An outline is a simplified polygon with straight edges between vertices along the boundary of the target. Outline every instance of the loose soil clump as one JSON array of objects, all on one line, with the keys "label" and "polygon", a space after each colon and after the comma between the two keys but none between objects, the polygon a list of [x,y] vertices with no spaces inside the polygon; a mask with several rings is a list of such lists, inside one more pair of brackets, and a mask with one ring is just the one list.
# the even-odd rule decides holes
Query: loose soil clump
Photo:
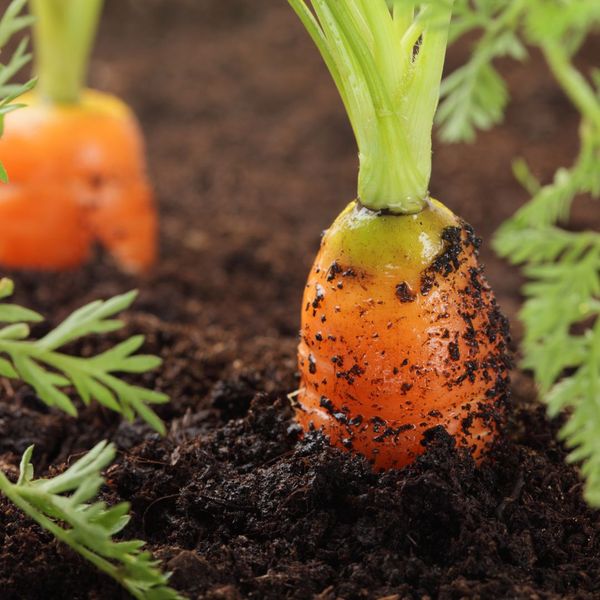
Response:
[{"label": "loose soil clump", "polygon": [[[564,463],[565,454],[539,408],[517,410],[510,438],[502,440],[480,468],[440,427],[426,432],[427,452],[409,469],[374,474],[366,460],[330,447],[317,432],[301,438],[284,395],[260,392],[260,377],[253,385],[236,378],[213,387],[212,404],[173,420],[170,434],[165,440],[136,426],[118,427],[112,439],[126,447],[116,465],[109,469],[104,497],[109,503],[125,499],[132,503],[133,519],[125,534],[144,538],[173,574],[173,585],[193,598],[470,598],[595,598],[600,584],[600,546],[598,515],[583,504],[577,473]],[[68,590],[78,589],[79,597],[116,598],[122,594],[113,584],[2,502],[3,535],[0,576],[6,598],[64,597]],[[254,395],[244,416],[226,421],[230,403],[246,397],[251,388]]]}]

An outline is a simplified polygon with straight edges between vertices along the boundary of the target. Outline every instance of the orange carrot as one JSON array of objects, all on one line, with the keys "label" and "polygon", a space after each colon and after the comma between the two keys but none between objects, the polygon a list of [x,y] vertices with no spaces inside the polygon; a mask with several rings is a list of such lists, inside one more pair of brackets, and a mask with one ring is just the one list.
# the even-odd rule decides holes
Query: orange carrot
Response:
[{"label": "orange carrot", "polygon": [[334,445],[352,449],[369,457],[377,467],[405,466],[424,450],[422,443],[424,431],[440,424],[478,457],[495,435],[502,412],[509,364],[506,357],[506,324],[477,263],[477,241],[471,229],[435,200],[417,215],[379,215],[352,202],[323,238],[321,249],[310,274],[304,297],[299,361],[302,379],[296,416],[305,429],[322,427]]},{"label": "orange carrot", "polygon": [[[99,242],[110,251],[123,268],[134,272],[148,268],[155,261],[157,218],[146,170],[143,139],[135,116],[123,102],[107,94],[81,89],[86,53],[81,45],[89,44],[99,15],[100,3],[96,0],[86,1],[84,8],[76,2],[58,3],[54,0],[37,0],[32,3],[38,19],[35,25],[40,89],[19,98],[27,107],[6,116],[4,136],[0,141],[0,159],[10,174],[10,182],[0,188],[0,264],[5,266],[44,269],[61,269],[78,265],[87,259],[94,244]],[[76,60],[66,60],[66,55],[78,52]],[[83,36],[78,27],[88,32],[88,37]]]},{"label": "orange carrot", "polygon": [[363,454],[378,468],[403,467],[423,452],[429,429],[443,427],[477,458],[483,455],[501,428],[508,385],[507,322],[500,312],[477,259],[479,243],[472,229],[442,204],[429,198],[428,187],[431,170],[431,135],[447,41],[452,4],[422,2],[414,14],[413,3],[394,2],[391,10],[385,0],[373,0],[350,7],[335,0],[313,0],[313,13],[303,0],[289,0],[323,55],[348,111],[360,148],[359,199],[345,209],[324,236],[304,293],[299,361],[301,383],[296,398],[296,418],[306,431],[320,429],[335,446]]}]

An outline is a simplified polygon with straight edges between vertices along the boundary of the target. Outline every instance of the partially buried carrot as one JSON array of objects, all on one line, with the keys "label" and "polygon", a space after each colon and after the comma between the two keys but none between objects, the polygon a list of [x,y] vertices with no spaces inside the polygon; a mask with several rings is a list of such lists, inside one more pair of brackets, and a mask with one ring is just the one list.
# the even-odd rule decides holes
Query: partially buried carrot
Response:
[{"label": "partially buried carrot", "polygon": [[4,136],[0,141],[0,160],[10,174],[10,183],[0,186],[0,264],[12,267],[48,269],[61,269],[78,265],[87,259],[94,244],[99,242],[108,249],[123,268],[133,271],[144,270],[155,261],[157,218],[146,170],[143,139],[135,116],[123,102],[112,96],[83,88],[89,52],[101,10],[101,0],[31,0],[30,4],[36,19],[34,26],[38,83],[37,89],[18,99],[28,107],[6,116]]},{"label": "partially buried carrot", "polygon": [[289,0],[318,46],[334,78],[349,114],[360,149],[359,198],[345,209],[324,236],[304,294],[299,362],[302,381],[296,399],[296,417],[305,430],[321,429],[336,446],[363,454],[378,468],[405,466],[423,452],[428,430],[442,426],[477,457],[482,456],[501,428],[506,399],[510,361],[507,355],[508,325],[498,308],[477,260],[479,241],[468,225],[428,194],[431,165],[431,133],[437,102],[452,9],[450,4],[395,1],[390,8],[384,0],[313,0],[314,14],[302,0]]}]

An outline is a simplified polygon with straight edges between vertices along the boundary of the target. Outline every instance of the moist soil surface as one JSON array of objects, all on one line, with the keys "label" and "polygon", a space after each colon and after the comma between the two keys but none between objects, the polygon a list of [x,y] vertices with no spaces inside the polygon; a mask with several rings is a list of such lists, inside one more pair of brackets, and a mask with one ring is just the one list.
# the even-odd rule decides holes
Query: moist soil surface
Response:
[{"label": "moist soil surface", "polygon": [[[137,381],[169,394],[173,401],[159,410],[169,429],[162,439],[142,423],[127,424],[99,406],[82,407],[77,420],[45,407],[28,387],[0,380],[0,457],[2,469],[13,474],[24,449],[34,443],[37,475],[57,473],[101,439],[111,439],[120,451],[101,494],[108,502],[130,501],[133,517],[122,537],[141,537],[172,577],[172,586],[190,598],[387,598],[534,598],[600,598],[600,515],[584,505],[577,470],[565,464],[566,450],[554,440],[560,424],[548,422],[526,374],[513,375],[512,406],[504,435],[482,465],[476,466],[441,429],[428,431],[426,453],[408,469],[375,474],[365,460],[332,448],[316,433],[300,439],[286,395],[297,386],[295,351],[303,286],[323,230],[355,192],[356,148],[339,100],[317,53],[283,0],[152,0],[110,1],[92,67],[92,85],[121,95],[137,112],[147,135],[149,161],[162,217],[160,264],[141,279],[124,275],[101,253],[81,270],[58,274],[12,272],[19,302],[44,313],[53,325],[80,304],[137,287],[141,297],[124,318],[127,328],[104,339],[89,339],[70,349],[89,355],[135,332],[147,335],[145,350],[163,356],[164,366]],[[535,173],[545,179],[575,154],[577,118],[534,54],[528,66],[505,63],[513,99],[505,125],[468,146],[436,147],[432,192],[475,227],[484,240],[482,255],[490,281],[518,339],[519,275],[493,255],[489,243],[494,229],[527,199],[511,175],[511,158],[526,155]],[[120,588],[1,499],[0,504],[0,594],[3,599],[113,599],[127,596]],[[584,199],[576,206],[573,228],[599,227],[598,212]],[[460,64],[467,46],[451,51],[449,67]],[[600,46],[595,40],[582,58],[591,63]]]}]

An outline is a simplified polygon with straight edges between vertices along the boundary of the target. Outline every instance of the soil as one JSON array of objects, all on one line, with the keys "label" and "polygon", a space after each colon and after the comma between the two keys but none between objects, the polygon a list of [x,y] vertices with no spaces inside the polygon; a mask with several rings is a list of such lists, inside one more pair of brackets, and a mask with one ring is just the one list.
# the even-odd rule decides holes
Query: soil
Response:
[{"label": "soil", "polygon": [[[145,350],[163,356],[164,367],[138,381],[170,395],[173,401],[159,410],[170,431],[163,440],[141,423],[127,424],[100,407],[82,408],[78,421],[44,406],[27,387],[0,380],[0,464],[12,474],[24,449],[34,442],[37,474],[55,473],[101,439],[110,438],[119,448],[118,460],[107,472],[106,501],[131,501],[132,519],[122,536],[142,538],[172,576],[172,585],[190,598],[311,598],[572,599],[600,598],[600,515],[584,505],[577,470],[565,464],[565,449],[554,439],[560,423],[548,423],[528,376],[514,373],[513,404],[505,435],[479,467],[440,429],[429,430],[425,454],[406,470],[374,473],[365,460],[331,447],[316,433],[300,439],[286,396],[297,384],[295,355],[302,289],[322,231],[355,192],[356,148],[334,88],[307,37],[283,0],[146,0],[110,0],[92,67],[92,85],[121,95],[137,112],[147,135],[149,159],[162,216],[162,261],[144,278],[125,276],[103,255],[81,270],[59,274],[13,273],[19,302],[45,313],[54,324],[81,303],[137,287],[141,298],[125,316],[125,331],[80,343],[74,350],[92,354],[134,332],[147,335]],[[535,173],[546,179],[575,154],[577,118],[534,55],[529,65],[504,64],[514,99],[504,126],[481,136],[475,145],[436,146],[432,192],[475,227],[484,240],[482,252],[489,279],[518,339],[519,274],[494,256],[488,244],[494,229],[527,198],[510,173],[513,156],[526,155]],[[118,586],[33,524],[2,498],[0,502],[0,585],[2,599],[111,599],[127,597]],[[573,228],[600,226],[599,212],[584,198],[575,209]],[[591,62],[599,53],[599,41],[594,39],[582,58]],[[467,49],[453,49],[448,64],[456,67]]]}]

